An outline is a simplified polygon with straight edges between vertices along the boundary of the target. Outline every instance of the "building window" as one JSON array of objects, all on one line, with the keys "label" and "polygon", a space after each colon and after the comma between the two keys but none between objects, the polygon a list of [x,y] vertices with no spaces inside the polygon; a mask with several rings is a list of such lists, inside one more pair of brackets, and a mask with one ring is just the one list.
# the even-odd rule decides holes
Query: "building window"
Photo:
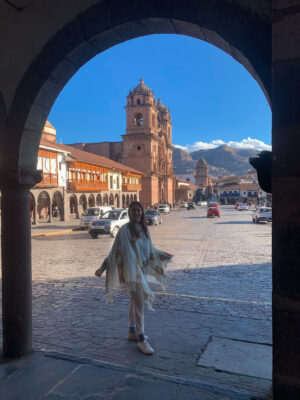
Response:
[{"label": "building window", "polygon": [[63,163],[59,162],[59,171],[63,170],[62,169],[62,164]]},{"label": "building window", "polygon": [[143,118],[141,113],[140,113],[136,115],[135,118],[135,125],[138,126],[142,126],[144,122],[143,123]]},{"label": "building window", "polygon": [[139,99],[137,99],[137,105],[141,105],[141,100]]},{"label": "building window", "polygon": [[112,190],[113,186],[113,177],[111,174],[110,179],[110,187]]}]

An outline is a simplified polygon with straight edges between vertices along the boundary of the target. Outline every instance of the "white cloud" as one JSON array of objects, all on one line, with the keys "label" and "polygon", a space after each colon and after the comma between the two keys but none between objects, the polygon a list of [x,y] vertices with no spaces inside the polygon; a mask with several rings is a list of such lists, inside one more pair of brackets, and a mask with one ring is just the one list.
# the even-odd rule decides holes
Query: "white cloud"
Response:
[{"label": "white cloud", "polygon": [[243,139],[240,141],[230,141],[226,143],[222,139],[213,140],[209,143],[200,141],[196,142],[192,145],[188,144],[186,146],[174,145],[176,147],[190,152],[199,150],[203,150],[212,149],[224,144],[226,144],[232,148],[245,149],[253,149],[261,151],[266,150],[271,150],[271,146],[266,144],[262,140],[255,139],[248,137],[247,139]]}]

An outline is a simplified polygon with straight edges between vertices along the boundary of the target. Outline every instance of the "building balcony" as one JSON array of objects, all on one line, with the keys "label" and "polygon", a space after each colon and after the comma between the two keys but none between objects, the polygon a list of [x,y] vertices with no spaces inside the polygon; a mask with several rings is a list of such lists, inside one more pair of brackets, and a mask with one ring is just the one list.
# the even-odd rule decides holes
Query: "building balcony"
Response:
[{"label": "building balcony", "polygon": [[68,190],[73,191],[101,191],[108,190],[108,184],[107,182],[99,181],[95,181],[83,180],[77,179],[79,180],[68,180]]},{"label": "building balcony", "polygon": [[139,191],[143,190],[141,188],[141,184],[122,184],[122,191],[125,192],[132,192]]},{"label": "building balcony", "polygon": [[58,187],[58,175],[56,174],[51,174],[43,173],[42,176],[42,181],[38,183],[35,187],[40,187],[38,188],[45,187]]},{"label": "building balcony", "polygon": [[221,192],[220,197],[239,197],[240,195],[240,193],[222,193]]}]

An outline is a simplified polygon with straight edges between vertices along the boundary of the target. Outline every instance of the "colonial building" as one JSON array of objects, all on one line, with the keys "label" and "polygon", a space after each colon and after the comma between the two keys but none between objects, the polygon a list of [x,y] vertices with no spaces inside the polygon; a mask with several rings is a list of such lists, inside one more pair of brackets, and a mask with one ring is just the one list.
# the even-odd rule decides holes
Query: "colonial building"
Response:
[{"label": "colonial building", "polygon": [[140,196],[141,202],[145,205],[149,205],[166,201],[170,203],[174,202],[174,195],[175,187],[173,170],[172,165],[172,153],[174,148],[172,144],[172,124],[169,109],[161,103],[160,99],[156,100],[152,90],[145,85],[143,79],[140,79],[140,83],[128,94],[125,108],[126,110],[126,134],[122,136],[122,142],[78,143],[69,145],[76,148],[107,157],[143,172],[142,183],[142,190]]},{"label": "colonial building", "polygon": [[42,220],[49,222],[54,218],[62,220],[68,220],[72,217],[78,218],[87,207],[98,205],[108,205],[116,207],[128,206],[134,200],[139,200],[139,194],[141,190],[141,180],[143,173],[133,168],[119,163],[108,158],[90,153],[65,145],[56,142],[56,129],[47,121],[45,125],[39,147],[37,169],[41,170],[43,179],[30,191],[30,202],[32,223],[37,223]]}]

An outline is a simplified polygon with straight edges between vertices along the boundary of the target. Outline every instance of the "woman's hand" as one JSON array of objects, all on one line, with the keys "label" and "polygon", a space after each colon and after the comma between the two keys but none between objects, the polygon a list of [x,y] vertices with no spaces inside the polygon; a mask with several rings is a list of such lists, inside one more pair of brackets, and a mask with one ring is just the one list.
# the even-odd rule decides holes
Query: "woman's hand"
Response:
[{"label": "woman's hand", "polygon": [[97,277],[101,277],[104,271],[100,268],[98,268],[95,273],[95,274]]}]

